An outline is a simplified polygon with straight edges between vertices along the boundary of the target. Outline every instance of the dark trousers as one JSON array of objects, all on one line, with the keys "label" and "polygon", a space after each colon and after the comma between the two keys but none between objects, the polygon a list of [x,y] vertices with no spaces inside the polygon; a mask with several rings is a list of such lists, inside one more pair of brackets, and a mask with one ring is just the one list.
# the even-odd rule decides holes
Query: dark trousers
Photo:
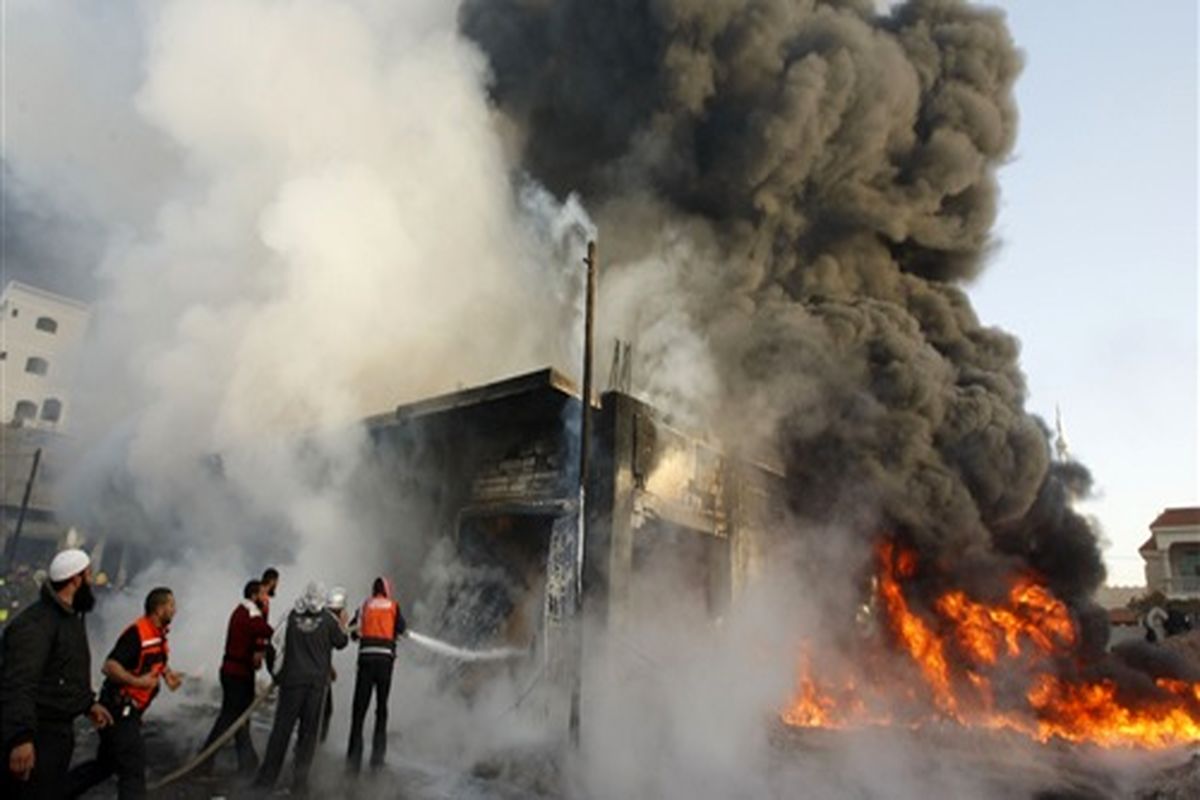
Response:
[{"label": "dark trousers", "polygon": [[281,770],[293,729],[299,725],[295,759],[293,786],[298,791],[306,790],[308,773],[316,747],[322,709],[328,684],[324,682],[319,684],[285,685],[281,688],[273,726],[263,761],[255,780],[255,786],[266,787],[273,786]]},{"label": "dark trousers", "polygon": [[380,655],[359,657],[353,701],[351,729],[347,757],[347,765],[353,772],[361,769],[364,744],[363,739],[363,727],[372,692],[375,694],[375,723],[370,762],[372,767],[380,767],[384,764],[387,741],[388,703],[393,670],[394,658]]},{"label": "dark trousers", "polygon": [[69,796],[68,772],[74,745],[74,736],[72,723],[51,723],[40,721],[33,740],[35,752],[35,767],[29,781],[17,781],[8,770],[9,752],[4,752],[2,766],[3,778],[0,782],[0,793],[7,800],[60,800]]},{"label": "dark trousers", "polygon": [[[255,684],[253,678],[242,678],[221,673],[220,679],[223,695],[219,714],[208,737],[201,748],[203,750],[224,733],[253,703],[255,696]],[[238,769],[239,773],[253,773],[258,767],[258,758],[254,748],[248,725],[245,725],[234,734]],[[216,754],[203,765],[210,770]]]},{"label": "dark trousers", "polygon": [[319,740],[323,743],[326,741],[328,734],[333,713],[332,686],[326,693],[322,715]]},{"label": "dark trousers", "polygon": [[100,741],[95,759],[81,764],[69,772],[70,789],[69,796],[76,797],[115,774],[118,779],[118,797],[122,800],[139,800],[147,795],[145,775],[146,762],[144,742],[142,735],[140,714],[133,711],[125,715],[114,712],[114,724],[99,731]]}]

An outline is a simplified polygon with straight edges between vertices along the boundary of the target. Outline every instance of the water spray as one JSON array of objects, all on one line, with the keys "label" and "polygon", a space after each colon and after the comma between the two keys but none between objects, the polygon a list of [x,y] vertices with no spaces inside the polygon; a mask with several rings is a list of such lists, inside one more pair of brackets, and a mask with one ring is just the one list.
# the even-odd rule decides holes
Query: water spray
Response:
[{"label": "water spray", "polygon": [[405,638],[417,645],[439,655],[459,660],[474,662],[505,660],[519,657],[524,655],[526,651],[515,648],[497,648],[485,650],[470,650],[458,647],[432,637],[413,631],[409,631],[404,634]]}]

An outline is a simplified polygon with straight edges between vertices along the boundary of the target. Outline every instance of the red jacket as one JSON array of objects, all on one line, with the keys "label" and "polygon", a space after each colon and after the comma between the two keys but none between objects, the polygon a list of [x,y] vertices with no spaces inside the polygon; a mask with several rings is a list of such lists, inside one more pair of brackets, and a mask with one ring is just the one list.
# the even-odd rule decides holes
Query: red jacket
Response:
[{"label": "red jacket", "polygon": [[265,652],[270,642],[273,631],[263,614],[252,601],[244,600],[237,606],[231,615],[228,625],[224,656],[220,672],[225,675],[239,678],[252,679],[255,672],[255,656]]}]

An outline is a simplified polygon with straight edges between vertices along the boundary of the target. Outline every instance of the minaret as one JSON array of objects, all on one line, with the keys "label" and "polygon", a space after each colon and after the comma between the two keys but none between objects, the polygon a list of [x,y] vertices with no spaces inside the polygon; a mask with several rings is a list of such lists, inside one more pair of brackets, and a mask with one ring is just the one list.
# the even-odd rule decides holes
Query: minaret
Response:
[{"label": "minaret", "polygon": [[1061,409],[1056,403],[1056,435],[1054,443],[1054,448],[1056,457],[1059,462],[1066,462],[1070,459],[1069,448],[1064,430]]}]

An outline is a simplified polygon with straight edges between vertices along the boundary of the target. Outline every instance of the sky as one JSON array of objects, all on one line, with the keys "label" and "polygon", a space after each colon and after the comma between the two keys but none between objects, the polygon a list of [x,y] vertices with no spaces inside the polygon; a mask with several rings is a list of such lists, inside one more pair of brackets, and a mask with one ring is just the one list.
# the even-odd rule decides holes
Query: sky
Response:
[{"label": "sky", "polygon": [[996,231],[1000,246],[988,269],[969,291],[981,320],[1013,332],[1021,341],[1031,409],[1053,425],[1056,405],[1061,408],[1071,454],[1092,470],[1095,494],[1079,508],[1095,519],[1105,540],[1110,584],[1144,584],[1143,563],[1136,550],[1149,536],[1148,525],[1164,507],[1200,505],[1198,359],[1197,172],[1197,2],[1187,0],[1002,0],[1013,36],[1026,55],[1026,68],[1016,90],[1022,120],[1014,159],[1001,173],[1002,206]]}]

